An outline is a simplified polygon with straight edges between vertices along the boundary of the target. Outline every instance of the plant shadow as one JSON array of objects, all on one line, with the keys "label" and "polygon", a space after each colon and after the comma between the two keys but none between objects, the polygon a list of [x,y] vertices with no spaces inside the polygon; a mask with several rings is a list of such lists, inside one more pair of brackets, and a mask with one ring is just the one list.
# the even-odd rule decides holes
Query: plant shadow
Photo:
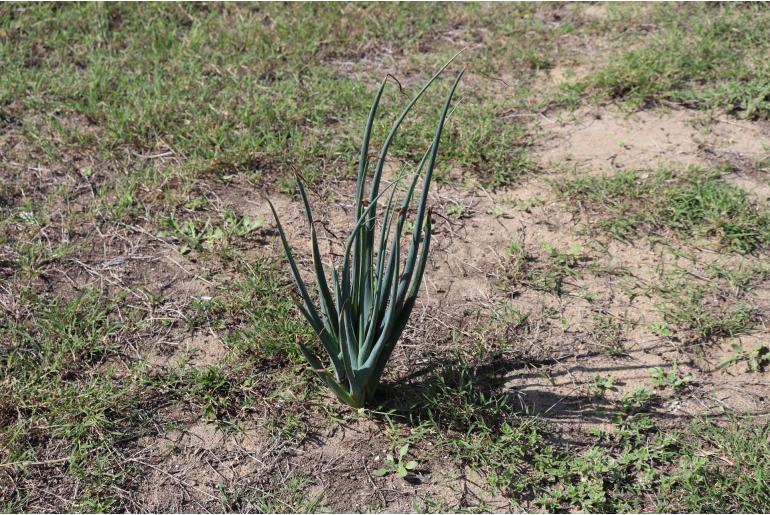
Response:
[{"label": "plant shadow", "polygon": [[[609,398],[600,389],[585,385],[581,388],[549,388],[549,376],[543,371],[558,362],[552,359],[536,360],[510,359],[501,357],[472,368],[459,359],[438,359],[396,380],[383,381],[375,399],[380,406],[378,410],[390,414],[407,423],[416,426],[429,421],[442,429],[466,432],[482,426],[496,431],[504,422],[528,420],[554,422],[566,429],[556,433],[554,438],[563,439],[581,432],[573,430],[576,426],[586,424],[596,425],[613,424],[632,415],[643,413],[661,421],[683,425],[697,418],[726,419],[730,415],[726,413],[712,413],[696,415],[672,412],[665,407],[666,399],[651,389],[647,390],[648,395],[638,400],[632,398],[624,402]],[[615,365],[589,369],[598,376],[631,370],[647,370],[647,365],[622,362]]]}]

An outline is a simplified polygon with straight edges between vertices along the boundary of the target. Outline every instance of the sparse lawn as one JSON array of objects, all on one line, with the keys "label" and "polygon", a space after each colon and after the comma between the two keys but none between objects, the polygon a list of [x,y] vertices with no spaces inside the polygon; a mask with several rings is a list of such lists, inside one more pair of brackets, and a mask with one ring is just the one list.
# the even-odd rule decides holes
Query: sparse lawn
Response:
[{"label": "sparse lawn", "polygon": [[[586,85],[601,94],[628,100],[635,104],[649,105],[664,102],[673,102],[701,109],[714,109],[748,118],[767,118],[770,113],[770,99],[768,88],[770,69],[765,59],[770,43],[765,36],[770,26],[770,13],[762,6],[748,6],[744,9],[734,9],[730,6],[702,5],[693,9],[689,6],[677,5],[670,8],[655,8],[647,22],[652,25],[652,36],[640,38],[626,51],[616,53],[609,58],[606,65],[587,81]],[[630,15],[632,20],[640,21],[647,16]]]},{"label": "sparse lawn", "polygon": [[719,170],[706,170],[692,168],[684,171],[661,170],[651,176],[640,177],[636,171],[621,171],[610,177],[574,177],[555,186],[559,195],[567,200],[579,203],[601,213],[597,225],[619,239],[627,239],[644,234],[655,234],[666,231],[662,236],[691,240],[695,238],[713,239],[726,252],[746,253],[767,246],[770,241],[770,214],[750,201],[745,191],[720,179]]},{"label": "sparse lawn", "polygon": [[[770,63],[770,10],[763,5],[618,4],[3,4],[0,12],[0,511],[316,512],[325,511],[629,511],[770,512],[770,408],[768,317],[770,310]],[[317,344],[298,311],[266,197],[274,201],[300,251],[300,267],[310,272],[308,236],[292,180],[296,171],[307,179],[324,251],[338,252],[352,200],[357,147],[373,91],[392,74],[373,138],[380,140],[402,104],[442,62],[466,46],[455,67],[468,69],[443,138],[431,202],[435,207],[435,245],[415,311],[372,409],[353,410],[336,403],[306,366],[295,343]],[[555,122],[597,123],[614,110],[684,113],[694,134],[693,154],[659,165],[601,173],[592,157],[548,167],[538,154]],[[449,83],[443,81],[429,94],[394,145],[392,169],[424,152]],[[639,141],[666,139],[637,126]]]}]

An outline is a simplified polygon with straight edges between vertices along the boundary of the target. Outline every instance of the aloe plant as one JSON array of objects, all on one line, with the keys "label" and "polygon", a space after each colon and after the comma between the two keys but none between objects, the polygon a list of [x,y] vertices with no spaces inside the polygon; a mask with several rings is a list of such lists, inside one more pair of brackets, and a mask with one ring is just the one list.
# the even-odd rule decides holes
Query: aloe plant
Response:
[{"label": "aloe plant", "polygon": [[[305,190],[299,176],[296,181],[310,228],[313,268],[319,304],[315,304],[301,275],[276,211],[270,203],[296,288],[299,294],[298,307],[318,337],[328,357],[328,366],[324,366],[312,348],[299,342],[301,352],[314,371],[329,387],[340,401],[354,407],[361,407],[371,401],[389,359],[413,309],[426,265],[431,237],[431,209],[428,205],[428,194],[443,128],[452,98],[463,73],[459,73],[451,88],[440,115],[432,143],[421,159],[398,207],[393,203],[399,178],[380,191],[382,175],[389,148],[400,126],[417,101],[449,64],[451,60],[432,77],[406,106],[389,131],[374,163],[372,177],[367,189],[367,176],[370,168],[369,149],[373,124],[387,80],[383,81],[373,102],[364,131],[358,166],[353,228],[345,244],[342,259],[337,268],[331,267],[331,287],[321,259],[313,217]],[[421,175],[423,182],[412,225],[413,229],[403,263],[401,246],[411,202]],[[380,219],[377,212],[378,204],[388,190],[387,200]]]}]

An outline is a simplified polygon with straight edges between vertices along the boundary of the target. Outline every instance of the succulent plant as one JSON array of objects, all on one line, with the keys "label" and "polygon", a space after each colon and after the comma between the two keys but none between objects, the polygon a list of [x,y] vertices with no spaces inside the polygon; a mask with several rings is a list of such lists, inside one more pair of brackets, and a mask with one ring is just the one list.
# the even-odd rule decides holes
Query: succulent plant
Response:
[{"label": "succulent plant", "polygon": [[[329,359],[328,366],[323,365],[313,349],[299,342],[301,352],[314,371],[329,387],[341,402],[354,407],[362,407],[372,399],[388,361],[413,309],[426,265],[431,239],[431,209],[428,205],[428,193],[437,156],[442,132],[452,99],[463,72],[458,75],[443,106],[432,143],[417,165],[400,205],[393,205],[399,177],[380,192],[382,176],[389,148],[400,126],[415,104],[452,61],[450,60],[423,87],[407,105],[393,124],[377,156],[367,194],[367,177],[369,169],[369,148],[373,125],[387,81],[383,81],[374,99],[364,131],[358,166],[353,228],[345,244],[342,260],[337,268],[331,267],[331,287],[320,254],[317,236],[307,195],[301,180],[296,178],[310,228],[313,267],[319,304],[315,304],[301,275],[274,206],[270,204],[299,297],[297,305],[318,337]],[[423,181],[412,224],[414,228],[402,262],[402,242],[412,199],[421,175]],[[378,205],[388,192],[384,210],[378,217]]]}]

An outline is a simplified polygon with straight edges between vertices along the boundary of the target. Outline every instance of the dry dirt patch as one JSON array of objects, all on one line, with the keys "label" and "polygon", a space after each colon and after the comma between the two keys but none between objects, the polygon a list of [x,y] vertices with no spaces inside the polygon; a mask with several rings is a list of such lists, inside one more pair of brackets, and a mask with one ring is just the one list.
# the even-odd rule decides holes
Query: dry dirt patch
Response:
[{"label": "dry dirt patch", "polygon": [[136,453],[133,460],[146,474],[136,493],[136,502],[147,511],[160,512],[188,511],[193,508],[202,512],[218,511],[225,500],[219,493],[228,492],[239,494],[246,492],[261,492],[270,487],[270,481],[273,474],[280,474],[280,468],[290,451],[285,444],[276,441],[256,428],[246,428],[236,434],[225,433],[218,425],[204,420],[151,437],[144,438],[137,444],[141,450]]},{"label": "dry dirt patch", "polygon": [[[733,120],[727,117],[708,118],[701,113],[683,110],[648,111],[628,114],[609,106],[554,116],[542,123],[543,139],[537,154],[546,171],[558,174],[561,169],[580,174],[610,174],[619,169],[653,170],[660,167],[697,165],[704,166],[739,163],[725,179],[745,189],[760,203],[769,197],[767,174],[757,170],[756,164],[770,157],[770,130],[765,123]],[[689,415],[725,408],[735,412],[763,412],[767,406],[768,383],[756,380],[756,375],[739,372],[735,367],[728,372],[716,369],[732,341],[726,342],[696,357],[650,334],[645,328],[653,321],[654,310],[640,305],[628,305],[635,327],[627,337],[633,346],[624,360],[582,359],[558,373],[561,382],[586,386],[589,374],[575,372],[583,370],[593,373],[610,371],[623,383],[630,385],[644,383],[650,367],[669,365],[674,359],[701,384],[701,392],[685,401],[670,406],[669,411]],[[648,282],[656,276],[664,256],[653,248],[610,241],[607,249],[608,263],[632,269],[639,280]],[[767,339],[767,328],[760,326],[757,334],[738,338],[742,340]],[[709,253],[697,252],[699,259],[706,263],[716,257]],[[573,241],[580,241],[569,226],[562,229]],[[761,290],[755,296],[757,305],[763,305]],[[741,393],[750,384],[752,393]],[[580,301],[570,300],[573,305]]]},{"label": "dry dirt patch", "polygon": [[537,152],[540,161],[548,168],[569,166],[583,173],[608,172],[617,169],[649,170],[661,166],[679,165],[684,166],[709,164],[716,156],[737,155],[754,160],[766,158],[770,155],[770,127],[760,122],[738,121],[725,118],[709,118],[701,112],[680,109],[660,110],[625,113],[614,107],[598,107],[570,113],[557,113],[541,123],[542,141]]}]

